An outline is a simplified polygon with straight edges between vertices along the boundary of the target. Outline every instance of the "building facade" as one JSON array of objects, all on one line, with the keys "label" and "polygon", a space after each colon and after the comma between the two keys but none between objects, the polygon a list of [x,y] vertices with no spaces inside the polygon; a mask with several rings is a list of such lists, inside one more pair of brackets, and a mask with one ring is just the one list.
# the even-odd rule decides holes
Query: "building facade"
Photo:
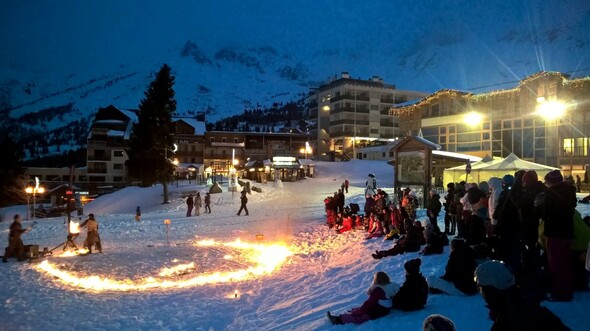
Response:
[{"label": "building facade", "polygon": [[374,76],[369,80],[353,79],[348,73],[344,72],[339,79],[334,79],[311,92],[309,100],[309,113],[311,120],[317,122],[316,129],[312,132],[313,138],[313,148],[318,159],[327,160],[356,158],[356,148],[374,140],[384,140],[393,139],[401,135],[397,120],[392,114],[391,110],[395,105],[411,100],[424,98],[428,94],[419,92],[398,90],[394,85],[385,84],[381,78]]},{"label": "building facade", "polygon": [[107,107],[100,108],[95,117],[87,142],[87,177],[88,182],[109,185],[121,185],[125,182],[127,175],[125,163],[128,158],[127,150],[133,124],[137,121],[137,116],[134,110],[123,110],[111,105]]},{"label": "building facade", "polygon": [[568,75],[555,72],[540,72],[520,80],[518,87],[479,94],[468,93],[452,90],[441,90],[413,104],[394,108],[393,112],[399,119],[399,128],[408,135],[421,135],[430,141],[442,145],[442,150],[468,154],[481,157],[488,156],[506,157],[512,152],[521,159],[556,167],[560,167],[565,175],[579,175],[583,180],[586,167],[590,162],[590,78],[569,79]]}]

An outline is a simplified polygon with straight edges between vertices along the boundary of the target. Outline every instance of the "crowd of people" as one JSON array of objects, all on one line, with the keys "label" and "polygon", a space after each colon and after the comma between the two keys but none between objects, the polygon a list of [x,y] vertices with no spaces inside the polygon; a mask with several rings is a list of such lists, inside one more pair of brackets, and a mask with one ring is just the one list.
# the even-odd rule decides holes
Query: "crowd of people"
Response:
[{"label": "crowd of people", "polygon": [[[450,252],[444,275],[409,278],[414,280],[413,292],[404,302],[424,298],[423,303],[414,307],[423,307],[427,300],[420,291],[426,286],[426,293],[467,296],[480,292],[487,304],[496,329],[543,330],[568,330],[559,318],[540,305],[541,300],[571,301],[575,290],[588,291],[588,271],[585,267],[586,250],[590,241],[590,217],[583,218],[576,210],[576,186],[563,178],[560,170],[551,171],[541,181],[535,171],[529,170],[506,175],[501,178],[494,177],[479,183],[448,183],[446,193],[443,198],[433,190],[425,200],[426,219],[422,222],[416,219],[416,211],[420,206],[414,193],[409,187],[400,192],[398,201],[376,186],[367,187],[364,214],[360,214],[357,208],[344,207],[344,196],[339,192],[325,200],[328,225],[341,233],[355,229],[367,231],[366,239],[381,237],[393,240],[392,248],[372,252],[374,260],[410,252],[417,252],[421,255],[442,254],[450,239]],[[368,293],[369,299],[360,307],[352,309],[349,313],[338,316],[327,313],[333,324],[358,323],[383,316],[385,310],[399,307],[400,300],[393,299],[401,290],[391,294],[388,275],[377,273]],[[416,274],[415,269],[408,270],[410,259],[405,266],[407,276]],[[439,214],[444,220],[444,232],[438,226]],[[392,304],[383,304],[391,298]]]}]

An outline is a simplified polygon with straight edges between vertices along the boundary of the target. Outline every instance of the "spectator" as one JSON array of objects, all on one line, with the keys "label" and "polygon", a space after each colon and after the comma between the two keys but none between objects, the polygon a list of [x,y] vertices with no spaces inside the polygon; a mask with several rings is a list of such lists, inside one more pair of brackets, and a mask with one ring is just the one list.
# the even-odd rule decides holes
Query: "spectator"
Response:
[{"label": "spectator", "polygon": [[350,312],[337,316],[327,312],[327,315],[332,324],[340,324],[351,323],[360,324],[366,321],[376,319],[387,315],[390,313],[392,306],[392,297],[399,290],[399,286],[396,284],[391,282],[389,277],[385,272],[379,271],[374,276],[373,282],[367,293],[370,297],[359,307],[353,308]]},{"label": "spectator", "polygon": [[189,196],[186,201],[187,206],[187,210],[186,217],[191,217],[192,215],[192,211],[194,204],[193,194],[189,194]]},{"label": "spectator", "polygon": [[546,249],[551,295],[549,299],[556,301],[569,301],[573,299],[573,276],[572,271],[570,245],[574,237],[574,228],[573,221],[575,208],[577,203],[576,196],[575,187],[569,183],[564,181],[562,175],[557,169],[548,173],[545,177],[545,183],[548,187],[544,193],[538,195],[535,204],[538,208],[540,215],[543,220],[543,235],[546,240]]},{"label": "spectator", "polygon": [[406,271],[406,279],[404,283],[397,293],[393,297],[393,308],[405,311],[413,311],[423,309],[427,301],[428,291],[428,285],[425,279],[420,272],[421,260],[417,258],[407,261],[407,262],[403,265]]},{"label": "spectator", "polygon": [[456,331],[454,323],[448,318],[441,315],[434,314],[428,316],[423,322],[423,331]]},{"label": "spectator", "polygon": [[200,192],[197,192],[195,199],[194,197],[195,214],[196,216],[200,216],[200,210],[202,206],[202,199],[200,195]]},{"label": "spectator", "polygon": [[554,314],[548,309],[539,305],[539,303],[525,297],[520,289],[515,283],[515,279],[508,266],[500,261],[491,260],[485,262],[478,266],[475,272],[475,280],[482,296],[489,310],[489,316],[494,321],[491,330],[508,330],[539,331],[548,330],[554,331],[571,330],[563,324],[559,317]]},{"label": "spectator", "polygon": [[246,193],[247,193],[245,188],[243,191],[242,189],[240,200],[241,203],[240,208],[237,214],[235,215],[240,216],[242,210],[245,211],[245,215],[248,216],[249,214],[247,207],[248,197],[247,199]]},{"label": "spectator", "polygon": [[389,256],[393,256],[407,252],[419,252],[421,245],[421,239],[420,235],[418,231],[414,226],[412,220],[409,218],[404,220],[404,226],[407,233],[401,237],[397,241],[391,249],[381,251],[377,251],[371,256],[375,259],[380,259]]},{"label": "spectator", "polygon": [[460,238],[454,238],[451,243],[451,252],[445,269],[445,273],[442,277],[430,276],[427,279],[431,293],[442,293],[459,296],[466,295],[472,295],[478,292],[473,277],[477,265],[473,252],[464,239]]},{"label": "spectator", "polygon": [[204,213],[211,213],[210,202],[211,204],[211,197],[209,192],[208,191],[205,195],[204,202]]}]

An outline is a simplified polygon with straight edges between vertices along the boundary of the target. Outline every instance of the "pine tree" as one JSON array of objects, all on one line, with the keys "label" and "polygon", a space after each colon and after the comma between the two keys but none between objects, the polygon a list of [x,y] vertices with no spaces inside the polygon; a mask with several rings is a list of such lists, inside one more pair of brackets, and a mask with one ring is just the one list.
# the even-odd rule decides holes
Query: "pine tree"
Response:
[{"label": "pine tree", "polygon": [[0,184],[2,188],[0,191],[0,206],[6,206],[18,202],[24,201],[24,187],[22,182],[24,171],[22,165],[22,161],[24,154],[21,148],[8,136],[4,136],[0,142],[0,150],[2,150],[3,156],[0,160]]},{"label": "pine tree", "polygon": [[173,181],[174,166],[171,162],[175,131],[172,119],[172,115],[176,109],[175,93],[173,89],[174,78],[171,74],[171,69],[168,65],[164,64],[156,76],[155,80],[151,82],[145,93],[145,97],[139,105],[138,122],[134,125],[130,140],[129,159],[126,163],[131,177],[141,180],[141,186],[149,186],[157,182],[162,182],[164,193],[164,203],[168,203],[168,182]]}]

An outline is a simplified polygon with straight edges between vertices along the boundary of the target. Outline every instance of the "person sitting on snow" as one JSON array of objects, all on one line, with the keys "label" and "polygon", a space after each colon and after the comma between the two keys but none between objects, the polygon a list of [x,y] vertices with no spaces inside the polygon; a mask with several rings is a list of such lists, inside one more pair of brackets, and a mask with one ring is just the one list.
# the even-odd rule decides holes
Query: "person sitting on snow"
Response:
[{"label": "person sitting on snow", "polygon": [[425,279],[420,272],[421,260],[419,257],[408,261],[404,265],[406,272],[406,280],[399,290],[393,297],[393,308],[398,310],[407,311],[413,311],[423,309],[426,304],[428,295],[428,285]]},{"label": "person sitting on snow", "polygon": [[327,315],[332,324],[340,324],[351,323],[360,324],[366,321],[376,319],[387,315],[390,313],[392,306],[392,297],[396,294],[399,289],[399,285],[391,282],[389,276],[384,272],[380,271],[374,274],[373,282],[367,293],[370,297],[359,307],[353,308],[347,313],[340,315],[332,315],[328,310]]},{"label": "person sitting on snow", "polygon": [[420,234],[416,228],[413,224],[412,220],[408,218],[404,220],[404,226],[406,230],[406,234],[401,237],[397,241],[392,248],[388,250],[378,251],[371,256],[375,259],[380,259],[387,256],[392,256],[404,253],[405,252],[419,252],[421,245],[421,239]]},{"label": "person sitting on snow", "polygon": [[451,252],[445,269],[445,273],[442,277],[430,276],[427,279],[431,293],[437,294],[442,293],[458,296],[477,294],[477,289],[473,277],[477,265],[473,251],[463,238],[454,238],[451,243]]}]

